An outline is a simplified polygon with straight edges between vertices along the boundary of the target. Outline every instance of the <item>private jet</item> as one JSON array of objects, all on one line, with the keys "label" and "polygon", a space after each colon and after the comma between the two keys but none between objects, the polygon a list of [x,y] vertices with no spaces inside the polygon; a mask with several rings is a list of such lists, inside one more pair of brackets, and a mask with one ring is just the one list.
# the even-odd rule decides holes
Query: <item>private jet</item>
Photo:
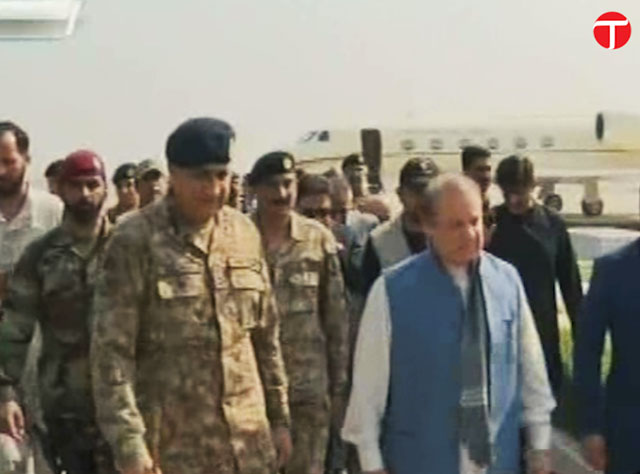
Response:
[{"label": "private jet", "polygon": [[604,203],[599,191],[599,182],[605,180],[634,180],[640,185],[640,116],[614,112],[600,112],[589,118],[544,118],[527,120],[517,119],[497,122],[493,125],[464,127],[318,129],[307,132],[288,148],[305,170],[320,172],[332,167],[339,169],[341,160],[350,153],[362,153],[369,168],[369,183],[373,189],[392,189],[402,165],[409,156],[431,156],[444,171],[459,171],[461,167],[460,152],[465,146],[476,145],[488,148],[497,159],[515,153],[527,155],[534,161],[539,187],[539,198],[547,205],[561,211],[564,199],[555,191],[558,184],[577,184],[582,186],[581,210],[585,216],[598,216],[603,213]]}]

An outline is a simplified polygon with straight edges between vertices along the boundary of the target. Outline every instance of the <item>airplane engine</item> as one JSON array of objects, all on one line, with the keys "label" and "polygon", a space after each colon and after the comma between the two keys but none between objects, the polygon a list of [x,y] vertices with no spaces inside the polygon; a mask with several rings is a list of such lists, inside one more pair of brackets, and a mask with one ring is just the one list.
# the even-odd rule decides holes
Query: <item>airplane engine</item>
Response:
[{"label": "airplane engine", "polygon": [[614,149],[633,150],[640,150],[640,116],[630,114],[606,112],[599,112],[596,117],[595,132],[597,140],[604,146]]}]

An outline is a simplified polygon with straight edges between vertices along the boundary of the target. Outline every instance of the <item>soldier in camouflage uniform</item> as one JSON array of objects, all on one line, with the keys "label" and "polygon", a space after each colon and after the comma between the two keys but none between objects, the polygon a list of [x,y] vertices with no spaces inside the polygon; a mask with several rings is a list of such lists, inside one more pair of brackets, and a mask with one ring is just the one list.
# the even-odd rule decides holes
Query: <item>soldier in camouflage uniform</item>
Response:
[{"label": "soldier in camouflage uniform", "polygon": [[296,196],[296,182],[293,159],[288,153],[274,152],[264,156],[257,161],[250,175],[250,182],[256,193],[258,204],[255,220],[261,232],[281,320],[281,343],[290,386],[289,394],[292,419],[293,455],[285,470],[286,474],[319,474],[323,471],[330,427],[341,425],[347,381],[348,347],[347,343],[348,321],[345,306],[345,293],[336,242],[330,230],[319,223],[293,212]]},{"label": "soldier in camouflage uniform", "polygon": [[116,228],[95,295],[95,322],[92,355],[94,390],[99,424],[113,449],[117,465],[124,474],[163,473],[168,474],[274,474],[291,453],[286,377],[280,349],[277,312],[257,231],[249,219],[237,211],[224,206],[228,194],[230,150],[235,135],[228,123],[203,117],[185,122],[169,137],[166,148],[172,190],[168,196],[129,217]]},{"label": "soldier in camouflage uniform", "polygon": [[69,155],[64,161],[60,181],[60,193],[65,205],[65,217],[63,223],[29,245],[18,262],[11,280],[5,307],[5,319],[0,325],[0,417],[12,436],[19,439],[23,436],[24,418],[17,384],[23,372],[27,353],[37,322],[42,330],[42,346],[39,361],[39,389],[47,433],[50,462],[55,473],[64,471],[68,474],[111,473],[115,472],[108,447],[100,435],[95,422],[89,367],[90,315],[94,285],[110,230],[108,221],[102,212],[107,190],[103,162],[94,152],[82,150]]}]

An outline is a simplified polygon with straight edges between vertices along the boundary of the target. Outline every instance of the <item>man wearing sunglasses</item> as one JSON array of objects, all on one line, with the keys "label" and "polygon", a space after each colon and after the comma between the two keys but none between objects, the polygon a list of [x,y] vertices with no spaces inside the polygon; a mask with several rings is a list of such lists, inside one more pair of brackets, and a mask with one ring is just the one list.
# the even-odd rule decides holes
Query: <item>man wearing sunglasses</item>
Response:
[{"label": "man wearing sunglasses", "polygon": [[[335,238],[325,226],[294,211],[298,188],[293,157],[289,153],[279,151],[266,154],[257,160],[249,176],[249,183],[257,198],[257,211],[253,217],[260,231],[280,316],[280,338],[286,370],[289,380],[289,396],[292,424],[293,454],[284,471],[287,474],[319,474],[323,472],[330,428],[341,426],[346,395],[348,352],[347,342],[348,320],[344,302],[345,292]],[[308,215],[321,215],[330,209],[330,199],[315,204],[315,199],[303,204]],[[326,215],[327,224],[330,218]]]},{"label": "man wearing sunglasses", "polygon": [[330,229],[334,228],[335,223],[330,190],[330,183],[328,179],[322,175],[310,174],[306,174],[299,180],[298,187],[297,211],[304,216],[318,221]]}]

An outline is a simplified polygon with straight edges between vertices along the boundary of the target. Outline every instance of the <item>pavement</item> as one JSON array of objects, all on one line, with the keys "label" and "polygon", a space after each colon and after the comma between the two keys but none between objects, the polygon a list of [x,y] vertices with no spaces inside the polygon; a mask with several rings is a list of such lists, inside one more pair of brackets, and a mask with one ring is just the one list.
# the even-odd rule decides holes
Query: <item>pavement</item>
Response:
[{"label": "pavement", "polygon": [[566,434],[559,430],[554,430],[553,439],[552,462],[554,471],[558,474],[589,474],[598,473],[601,471],[596,471],[587,466],[581,455],[579,446],[577,442]]}]

